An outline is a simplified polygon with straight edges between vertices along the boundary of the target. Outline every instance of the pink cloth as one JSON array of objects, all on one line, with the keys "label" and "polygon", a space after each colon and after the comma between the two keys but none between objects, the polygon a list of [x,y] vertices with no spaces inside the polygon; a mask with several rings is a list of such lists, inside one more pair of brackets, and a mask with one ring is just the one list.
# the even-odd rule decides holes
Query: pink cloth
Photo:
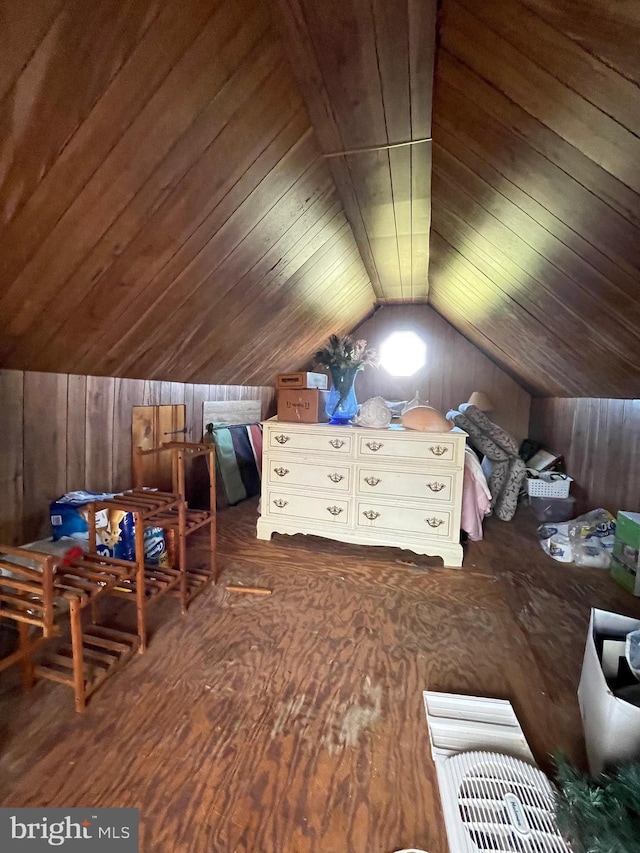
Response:
[{"label": "pink cloth", "polygon": [[491,512],[491,496],[483,470],[475,453],[467,447],[465,453],[465,460],[461,520],[461,527],[468,535],[470,540],[475,541],[483,540],[482,526],[483,518]]}]

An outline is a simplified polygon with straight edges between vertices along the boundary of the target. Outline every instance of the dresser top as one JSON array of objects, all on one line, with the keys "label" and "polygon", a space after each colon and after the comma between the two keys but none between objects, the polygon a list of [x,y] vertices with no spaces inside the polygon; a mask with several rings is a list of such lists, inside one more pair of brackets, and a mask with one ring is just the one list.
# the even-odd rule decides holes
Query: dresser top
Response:
[{"label": "dresser top", "polygon": [[465,432],[458,427],[446,432],[430,432],[418,430],[408,429],[398,423],[392,423],[388,426],[383,428],[364,427],[349,424],[343,425],[336,425],[328,423],[307,423],[288,421],[281,421],[275,416],[263,422],[264,426],[277,426],[283,429],[291,428],[307,431],[311,430],[315,432],[319,431],[334,432],[346,431],[357,434],[372,433],[380,434],[401,433],[407,436],[421,437],[433,440],[444,437],[451,438],[455,436],[468,436]]}]

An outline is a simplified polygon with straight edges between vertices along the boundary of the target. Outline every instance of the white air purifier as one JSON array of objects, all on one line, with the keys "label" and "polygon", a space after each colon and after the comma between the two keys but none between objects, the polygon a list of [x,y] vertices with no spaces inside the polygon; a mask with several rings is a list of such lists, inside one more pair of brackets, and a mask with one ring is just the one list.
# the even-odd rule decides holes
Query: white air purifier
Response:
[{"label": "white air purifier", "polygon": [[570,849],[560,835],[555,821],[553,790],[546,776],[537,768],[512,707],[508,701],[429,692],[425,692],[424,697],[433,755],[436,766],[450,853],[478,853],[486,851],[497,853],[570,853]]}]

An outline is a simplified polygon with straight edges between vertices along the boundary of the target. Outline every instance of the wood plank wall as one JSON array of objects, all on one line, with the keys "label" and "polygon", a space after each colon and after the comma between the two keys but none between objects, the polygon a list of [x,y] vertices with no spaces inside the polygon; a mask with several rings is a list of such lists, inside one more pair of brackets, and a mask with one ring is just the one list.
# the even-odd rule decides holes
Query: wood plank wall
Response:
[{"label": "wood plank wall", "polygon": [[48,503],[68,491],[83,489],[114,491],[131,486],[131,423],[133,405],[186,404],[187,440],[200,440],[202,436],[202,403],[206,400],[261,399],[263,418],[273,414],[275,394],[273,387],[195,384],[5,370],[0,372],[0,540],[6,544],[20,544],[48,534]]},{"label": "wood plank wall", "polygon": [[582,512],[598,507],[603,507],[615,513],[620,508],[640,512],[640,479],[638,475],[638,459],[640,455],[640,399],[554,398],[542,398],[532,400],[530,428],[531,437],[552,451],[565,456],[567,472],[575,480],[571,492],[577,499],[577,511]]},{"label": "wood plank wall", "polygon": [[357,378],[356,391],[360,403],[372,396],[380,395],[389,400],[410,399],[419,391],[420,397],[444,413],[466,401],[474,390],[485,391],[496,407],[489,416],[520,440],[527,436],[531,397],[513,379],[458,332],[434,310],[426,305],[390,306],[381,307],[370,319],[360,325],[353,333],[356,338],[365,338],[377,348],[392,331],[415,330],[427,343],[427,361],[425,367],[412,377],[392,377],[383,369],[366,368]]}]

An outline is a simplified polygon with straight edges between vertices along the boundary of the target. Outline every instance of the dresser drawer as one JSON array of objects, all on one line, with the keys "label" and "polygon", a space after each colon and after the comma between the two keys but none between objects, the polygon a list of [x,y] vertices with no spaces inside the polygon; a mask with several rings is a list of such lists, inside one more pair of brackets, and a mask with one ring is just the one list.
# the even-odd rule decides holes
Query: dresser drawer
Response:
[{"label": "dresser drawer", "polygon": [[279,457],[274,453],[268,457],[268,471],[264,472],[269,484],[299,487],[319,488],[335,492],[349,492],[351,488],[352,472],[352,466],[334,464],[328,461],[320,463],[316,462],[304,462],[298,461],[290,455]]},{"label": "dresser drawer", "polygon": [[425,439],[425,434],[415,434],[411,436],[404,436],[397,433],[380,431],[379,435],[372,436],[371,434],[358,436],[357,455],[361,458],[374,458],[382,460],[409,460],[422,463],[446,463],[450,464],[456,460],[457,443],[451,439],[438,437],[433,439]]},{"label": "dresser drawer", "polygon": [[374,528],[382,530],[399,531],[431,537],[449,538],[451,534],[452,511],[436,506],[426,506],[422,508],[402,506],[358,500],[355,524],[357,528]]},{"label": "dresser drawer", "polygon": [[373,466],[357,466],[357,491],[359,495],[375,497],[388,496],[410,499],[426,499],[439,503],[448,503],[452,501],[454,495],[457,472],[452,471],[448,472],[440,471],[429,473],[403,472],[396,469],[392,470]]},{"label": "dresser drawer", "polygon": [[349,524],[349,501],[344,498],[338,498],[334,495],[318,496],[299,495],[285,490],[268,490],[267,498],[268,515],[298,518],[345,526]]},{"label": "dresser drawer", "polygon": [[269,429],[268,450],[272,450],[303,451],[309,453],[346,457],[353,455],[353,435],[343,432],[334,434],[328,426],[323,429],[308,432],[289,429],[284,425],[279,424],[277,429]]}]

